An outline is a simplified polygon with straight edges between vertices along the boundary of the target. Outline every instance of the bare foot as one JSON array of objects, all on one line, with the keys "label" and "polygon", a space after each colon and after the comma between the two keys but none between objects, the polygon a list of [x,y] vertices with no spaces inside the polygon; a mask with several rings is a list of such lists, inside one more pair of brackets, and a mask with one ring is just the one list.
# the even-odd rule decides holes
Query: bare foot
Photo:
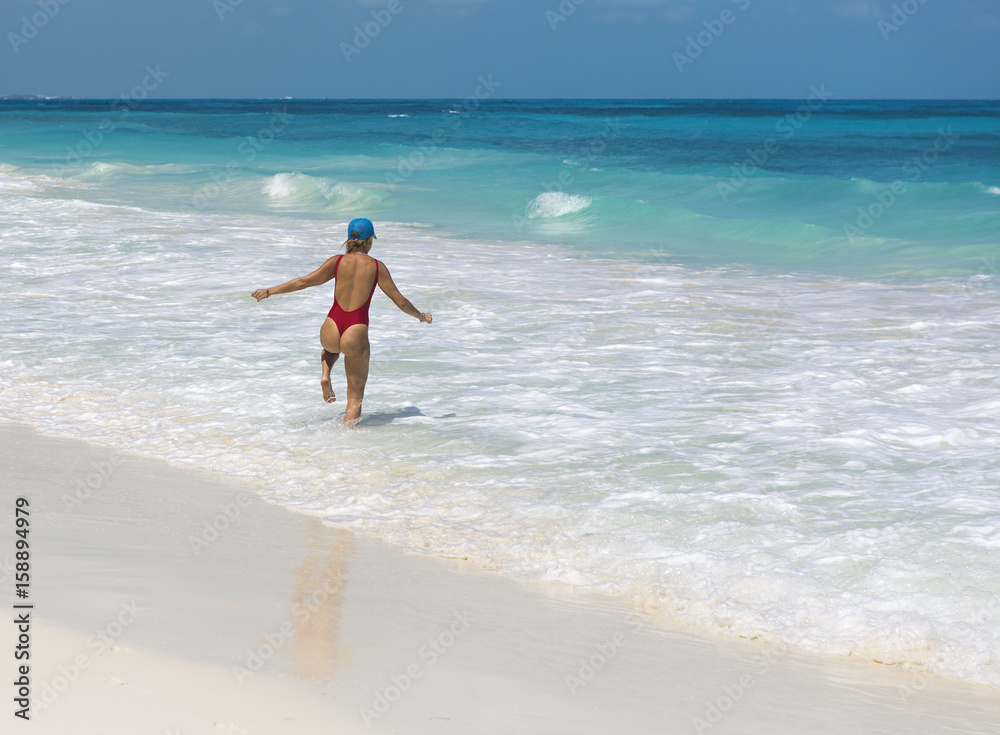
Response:
[{"label": "bare foot", "polygon": [[321,383],[324,401],[328,403],[332,403],[336,401],[336,397],[331,385],[330,376],[331,369],[339,357],[339,353],[331,353],[324,349],[321,354],[321,364],[322,366]]}]

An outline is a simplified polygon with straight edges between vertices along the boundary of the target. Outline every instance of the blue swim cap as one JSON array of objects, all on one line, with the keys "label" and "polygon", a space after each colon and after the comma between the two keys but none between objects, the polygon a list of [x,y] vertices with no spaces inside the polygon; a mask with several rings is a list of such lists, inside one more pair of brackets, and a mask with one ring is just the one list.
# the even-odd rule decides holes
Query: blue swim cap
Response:
[{"label": "blue swim cap", "polygon": [[365,218],[356,218],[349,223],[348,228],[348,239],[366,239],[370,237],[377,239],[375,235],[373,225],[371,221]]}]

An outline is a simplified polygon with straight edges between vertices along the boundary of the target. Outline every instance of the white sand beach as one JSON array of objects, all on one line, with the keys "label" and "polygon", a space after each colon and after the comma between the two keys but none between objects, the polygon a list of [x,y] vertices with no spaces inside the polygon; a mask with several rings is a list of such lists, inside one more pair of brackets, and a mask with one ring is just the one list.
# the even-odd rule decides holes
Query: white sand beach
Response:
[{"label": "white sand beach", "polygon": [[258,499],[253,484],[72,439],[43,436],[25,424],[2,423],[0,429],[2,599],[12,619],[15,497],[29,498],[31,514],[30,724],[13,717],[15,625],[0,625],[0,650],[6,651],[7,711],[0,719],[0,733],[27,732],[49,735],[251,733],[634,733],[742,735],[909,733],[994,734],[1000,730],[1000,691],[871,662],[810,654],[684,628],[665,616],[598,593],[550,584],[518,582],[460,560],[415,555]]}]

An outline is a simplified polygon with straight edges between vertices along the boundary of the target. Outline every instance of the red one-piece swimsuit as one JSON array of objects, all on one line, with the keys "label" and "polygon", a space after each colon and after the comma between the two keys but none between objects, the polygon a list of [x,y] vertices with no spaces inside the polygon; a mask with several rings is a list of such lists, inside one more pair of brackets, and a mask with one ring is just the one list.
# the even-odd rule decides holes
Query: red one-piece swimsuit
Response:
[{"label": "red one-piece swimsuit", "polygon": [[[378,269],[379,261],[376,260],[376,273],[371,292],[366,302],[360,308],[350,311],[345,311],[337,302],[335,293],[333,305],[327,316],[334,321],[342,336],[347,328],[356,324],[369,324],[369,309],[378,281]],[[334,277],[336,281],[336,275],[343,255],[340,255],[335,265]]]}]

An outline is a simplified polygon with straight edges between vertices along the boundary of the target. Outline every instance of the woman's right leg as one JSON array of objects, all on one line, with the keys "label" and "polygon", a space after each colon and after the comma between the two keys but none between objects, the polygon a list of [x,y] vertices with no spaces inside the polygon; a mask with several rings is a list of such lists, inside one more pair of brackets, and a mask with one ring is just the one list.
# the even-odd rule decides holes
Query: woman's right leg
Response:
[{"label": "woman's right leg", "polygon": [[347,328],[341,337],[339,347],[345,358],[345,370],[347,381],[347,404],[344,420],[345,425],[351,428],[356,427],[361,415],[362,404],[365,388],[369,373],[370,351],[370,344],[368,338],[368,325],[358,324]]},{"label": "woman's right leg", "polygon": [[336,401],[335,391],[333,390],[330,376],[330,372],[333,366],[339,358],[339,353],[331,353],[324,348],[321,354],[321,362],[322,366],[321,377],[321,385],[323,393],[323,397],[326,402],[331,403]]},{"label": "woman's right leg", "polygon": [[322,370],[321,377],[321,384],[324,400],[329,403],[335,402],[336,398],[330,379],[330,370],[339,358],[340,346],[340,334],[335,322],[327,316],[321,328],[320,339],[323,350],[321,357]]}]

